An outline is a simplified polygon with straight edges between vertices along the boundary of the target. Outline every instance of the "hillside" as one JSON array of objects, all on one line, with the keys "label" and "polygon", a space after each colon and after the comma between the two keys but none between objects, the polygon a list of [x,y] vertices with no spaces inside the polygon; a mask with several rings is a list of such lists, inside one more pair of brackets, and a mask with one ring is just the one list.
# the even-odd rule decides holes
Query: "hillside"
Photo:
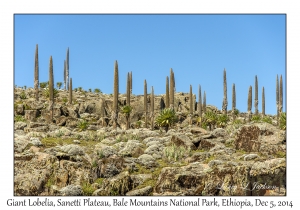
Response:
[{"label": "hillside", "polygon": [[[211,105],[207,105],[204,115],[199,117],[195,94],[191,106],[190,102],[191,98],[188,93],[174,93],[174,108],[177,120],[167,131],[156,122],[151,130],[151,115],[154,122],[165,107],[165,95],[154,95],[154,114],[148,112],[148,121],[145,125],[144,96],[131,95],[130,102],[132,109],[129,119],[129,129],[126,129],[126,115],[119,112],[117,119],[117,125],[114,129],[113,108],[113,95],[83,91],[73,91],[72,105],[69,101],[69,91],[63,90],[58,90],[54,98],[53,109],[49,109],[49,100],[47,96],[47,89],[40,89],[38,102],[32,89],[14,88],[14,192],[15,196],[34,195],[143,195],[219,195],[223,196],[234,195],[244,196],[253,195],[286,195],[286,134],[284,122],[277,122],[277,117],[270,115],[254,115],[249,119],[248,114],[228,111],[224,120],[222,111]],[[119,111],[126,106],[126,95],[120,94],[118,98]],[[147,110],[151,110],[151,97],[148,93],[147,102]]]}]

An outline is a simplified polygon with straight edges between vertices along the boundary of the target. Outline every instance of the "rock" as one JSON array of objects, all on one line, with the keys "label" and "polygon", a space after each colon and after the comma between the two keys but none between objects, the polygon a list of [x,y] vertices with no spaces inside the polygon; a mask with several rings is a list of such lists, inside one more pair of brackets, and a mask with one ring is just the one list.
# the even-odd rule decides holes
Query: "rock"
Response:
[{"label": "rock", "polygon": [[37,152],[36,154],[22,155],[30,158],[19,158],[15,154],[14,169],[14,196],[29,196],[40,195],[44,190],[44,186],[47,182],[50,177],[53,168],[50,167],[57,167],[56,158],[47,154]]},{"label": "rock", "polygon": [[136,157],[142,154],[143,154],[144,150],[143,147],[143,143],[142,145],[139,141],[135,140],[128,140],[128,142],[127,142],[125,147],[118,152],[119,155],[123,156]]},{"label": "rock", "polygon": [[73,143],[78,144],[80,144],[80,141],[78,140],[73,140]]},{"label": "rock", "polygon": [[55,119],[60,117],[62,114],[61,109],[61,105],[56,103],[54,103],[53,112],[53,118],[55,118]]},{"label": "rock", "polygon": [[67,107],[66,106],[62,106],[61,109],[61,114],[66,117],[69,116],[69,112]]},{"label": "rock", "polygon": [[26,147],[30,142],[28,139],[29,138],[15,138],[14,143],[14,151],[19,153],[23,152]]},{"label": "rock", "polygon": [[124,161],[124,166],[126,167],[126,171],[127,170],[130,172],[138,171],[138,168],[136,166],[137,158],[127,157],[125,157],[124,159],[125,163]]},{"label": "rock", "polygon": [[15,107],[15,111],[16,115],[24,115],[25,114],[24,110],[25,111],[24,105],[22,104],[17,104],[16,109]]},{"label": "rock", "polygon": [[68,118],[66,121],[66,122],[65,126],[69,128],[76,128],[78,124],[78,119],[74,118]]},{"label": "rock", "polygon": [[211,168],[215,166],[224,164],[224,161],[218,160],[213,160],[208,163],[209,167],[211,167]]},{"label": "rock", "polygon": [[60,147],[60,149],[61,151],[66,153],[70,155],[84,155],[84,151],[81,146],[72,144],[68,145],[65,145]]},{"label": "rock", "polygon": [[[204,181],[206,177],[205,169],[206,171],[209,167],[207,165],[196,162],[183,167],[166,167],[162,169],[156,184],[154,188],[154,193],[162,194],[169,193],[174,193],[178,192],[183,195],[201,195],[202,191],[204,188]],[[199,186],[203,186],[202,188]]]},{"label": "rock", "polygon": [[130,175],[132,182],[134,188],[142,184],[147,180],[152,179],[152,174],[138,174],[134,175]]},{"label": "rock", "polygon": [[102,184],[100,189],[96,190],[93,194],[93,196],[113,196],[117,195],[119,196],[123,196],[132,189],[132,181],[128,172],[129,171],[124,171],[116,176],[104,180]]},{"label": "rock", "polygon": [[35,146],[31,146],[29,149],[30,152],[35,153],[40,152],[40,148]]},{"label": "rock", "polygon": [[205,160],[211,156],[211,153],[207,152],[196,152],[190,157],[186,158],[186,162],[190,163],[195,162],[201,162]]},{"label": "rock", "polygon": [[245,156],[244,159],[246,161],[255,159],[259,157],[257,154],[249,154]]},{"label": "rock", "polygon": [[24,136],[27,134],[22,130],[15,130],[14,133],[14,135],[20,136]]},{"label": "rock", "polygon": [[126,193],[126,196],[147,196],[151,194],[149,193],[151,193],[153,189],[152,186],[146,186],[146,187],[139,189],[133,190]]},{"label": "rock", "polygon": [[77,112],[72,108],[68,108],[70,107],[66,108],[68,109],[68,116],[72,118],[78,118],[79,116]]},{"label": "rock", "polygon": [[29,121],[31,121],[35,120],[38,115],[38,111],[36,110],[25,110],[25,119]]},{"label": "rock", "polygon": [[220,150],[224,150],[226,148],[225,145],[218,143],[220,144],[216,144],[212,149],[211,147],[210,152],[215,152]]},{"label": "rock", "polygon": [[35,99],[30,98],[26,103],[27,106],[31,108],[29,109],[36,110],[42,110],[44,107],[44,103],[40,101],[36,101]]},{"label": "rock", "polygon": [[146,144],[147,147],[154,145],[160,145],[161,147],[161,145],[160,141],[154,141],[156,140],[152,141],[151,141]]},{"label": "rock", "polygon": [[142,141],[144,145],[145,144],[148,146],[149,143],[153,141],[156,142],[160,142],[159,138],[155,137],[148,137],[146,138]]},{"label": "rock", "polygon": [[249,173],[252,190],[252,195],[257,196],[274,194],[272,195],[285,195],[286,187],[286,160],[283,158],[278,158],[276,159],[267,160],[263,162],[256,162],[253,164]]},{"label": "rock", "polygon": [[32,122],[30,122],[28,126],[30,128],[34,128],[48,126],[46,123]]},{"label": "rock", "polygon": [[98,126],[93,125],[89,125],[87,129],[87,130],[91,130],[95,131],[98,130]]},{"label": "rock", "polygon": [[65,196],[82,196],[83,194],[83,192],[81,186],[77,185],[69,185],[63,188],[59,191],[60,193],[60,195]]},{"label": "rock", "polygon": [[101,157],[106,157],[106,158],[112,155],[113,155],[117,154],[117,150],[112,146],[110,146],[100,143],[99,143],[95,145],[95,151],[97,151],[97,153],[99,156],[99,157],[103,158]]},{"label": "rock", "polygon": [[39,146],[38,147],[43,145],[39,138],[35,137],[31,137],[30,139],[31,143],[35,146]]},{"label": "rock", "polygon": [[144,154],[138,157],[138,161],[139,163],[147,168],[151,168],[157,166],[157,163],[156,163],[154,158],[150,155],[146,154]]},{"label": "rock", "polygon": [[24,122],[15,122],[14,125],[14,130],[24,130],[24,128],[28,125]]},{"label": "rock", "polygon": [[31,132],[47,132],[49,128],[48,126],[42,126],[33,128],[26,127],[25,126],[24,131],[28,133]]},{"label": "rock", "polygon": [[205,129],[198,127],[194,127],[191,129],[191,133],[194,134],[207,134],[208,133]]},{"label": "rock", "polygon": [[56,124],[59,126],[65,126],[66,124],[67,118],[65,116],[61,116],[57,118],[56,119]]},{"label": "rock", "polygon": [[260,135],[267,136],[272,135],[278,132],[279,129],[272,125],[268,123],[255,123],[255,124],[260,130]]},{"label": "rock", "polygon": [[99,177],[102,177],[107,178],[112,177],[118,174],[125,168],[124,163],[124,159],[121,157],[114,155],[107,158],[100,159],[98,162],[98,167],[100,174],[99,172]]},{"label": "rock", "polygon": [[211,149],[217,145],[218,143],[216,141],[209,139],[202,139],[200,142],[198,149]]},{"label": "rock", "polygon": [[184,135],[180,135],[176,136],[172,136],[170,143],[173,144],[174,144],[179,147],[180,146],[182,146],[186,148],[186,149],[195,150],[196,150],[196,148],[192,141],[186,136]]},{"label": "rock", "polygon": [[213,130],[212,135],[214,138],[221,137],[226,137],[227,135],[226,130],[222,128],[217,128]]},{"label": "rock", "polygon": [[240,150],[244,150],[247,152],[259,152],[259,151],[261,144],[260,134],[260,130],[257,126],[251,125],[246,125],[240,128],[235,138],[235,148]]},{"label": "rock", "polygon": [[144,154],[148,154],[153,156],[156,159],[161,159],[163,154],[164,146],[160,144],[156,144],[149,146],[144,152]]}]

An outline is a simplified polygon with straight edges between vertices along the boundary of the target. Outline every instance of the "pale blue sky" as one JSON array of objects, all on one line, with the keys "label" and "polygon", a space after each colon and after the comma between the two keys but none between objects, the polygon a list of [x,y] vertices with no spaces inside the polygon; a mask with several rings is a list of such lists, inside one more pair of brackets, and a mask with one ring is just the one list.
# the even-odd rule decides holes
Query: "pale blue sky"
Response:
[{"label": "pale blue sky", "polygon": [[223,96],[223,69],[227,70],[228,110],[231,110],[231,98],[232,84],[235,83],[236,88],[237,108],[242,112],[246,112],[248,88],[252,85],[254,98],[254,83],[255,75],[258,75],[259,97],[259,110],[261,110],[261,92],[263,85],[265,89],[266,103],[266,112],[270,114],[276,114],[276,99],[275,95],[276,81],[276,75],[282,75],[284,84],[284,112],[286,108],[285,100],[286,62],[286,15],[280,15],[14,15],[14,73],[15,85],[33,87],[33,81],[35,44],[39,44],[39,57],[40,83],[48,80],[49,57],[53,57],[55,82],[63,82],[63,66],[67,48],[70,48],[70,76],[73,80],[73,88],[81,86],[84,90],[99,88],[105,93],[113,93],[114,61],[118,60],[119,68],[120,93],[126,93],[126,73],[132,70],[133,78],[133,94],[143,94],[143,83],[146,78],[148,85],[148,93],[154,85],[155,94],[165,94],[165,81],[172,67],[175,75],[177,92],[189,92],[190,83],[193,87],[193,93],[198,94],[198,84],[202,86],[202,91],[206,91],[207,103],[214,105],[221,109]]}]

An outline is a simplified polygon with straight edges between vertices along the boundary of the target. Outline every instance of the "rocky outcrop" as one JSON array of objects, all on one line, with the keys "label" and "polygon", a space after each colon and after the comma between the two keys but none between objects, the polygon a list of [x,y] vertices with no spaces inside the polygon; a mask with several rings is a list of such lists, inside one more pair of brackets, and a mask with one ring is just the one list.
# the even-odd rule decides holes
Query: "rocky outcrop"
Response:
[{"label": "rocky outcrop", "polygon": [[[120,112],[118,120],[120,126],[116,129],[111,128],[111,109],[112,103],[111,96],[104,94],[85,93],[80,91],[74,92],[74,103],[70,105],[62,99],[68,96],[67,91],[59,91],[54,108],[54,121],[49,121],[48,99],[41,97],[39,103],[31,99],[22,99],[18,97],[20,90],[16,90],[15,94],[14,153],[14,196],[82,196],[110,196],[114,195],[123,196],[146,196],[150,195],[175,196],[185,195],[190,196],[210,195],[215,196],[243,196],[286,195],[286,132],[268,123],[252,123],[235,125],[231,121],[225,128],[217,128],[211,131],[190,124],[187,115],[189,100],[187,94],[179,93],[175,94],[175,109],[180,119],[167,133],[155,127],[153,131],[147,128],[143,128],[144,124],[143,96],[131,96],[131,103],[133,110],[130,129],[122,129],[126,122],[124,117]],[[160,112],[163,96],[155,96],[155,116]],[[125,95],[120,95],[119,106],[125,105]],[[207,106],[217,113],[222,113],[216,107]],[[138,119],[141,123],[141,128],[135,123]],[[240,114],[241,119],[247,115]]]}]

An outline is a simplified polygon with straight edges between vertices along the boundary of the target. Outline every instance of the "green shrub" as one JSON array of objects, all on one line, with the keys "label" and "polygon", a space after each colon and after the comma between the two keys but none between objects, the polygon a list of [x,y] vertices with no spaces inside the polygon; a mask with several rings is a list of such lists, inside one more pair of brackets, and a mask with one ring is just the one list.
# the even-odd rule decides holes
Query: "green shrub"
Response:
[{"label": "green shrub", "polygon": [[46,88],[48,86],[48,82],[41,82],[40,84],[40,88]]},{"label": "green shrub", "polygon": [[262,121],[267,123],[272,124],[272,119],[268,116],[266,116],[262,118]]},{"label": "green shrub", "polygon": [[253,115],[251,119],[251,121],[256,122],[260,122],[261,121],[261,117],[258,115]]},{"label": "green shrub", "polygon": [[[48,87],[44,89],[43,94],[44,97],[49,98],[50,95],[50,91]],[[53,96],[55,99],[58,95],[58,93],[59,93],[57,89],[53,88]]]},{"label": "green shrub", "polygon": [[99,150],[97,153],[99,157],[99,159],[100,159],[104,158],[104,155],[102,150]]},{"label": "green shrub", "polygon": [[95,180],[95,183],[98,183],[100,186],[103,182],[104,178],[99,178]]},{"label": "green shrub", "polygon": [[102,92],[99,88],[95,88],[94,91],[94,93],[102,93]]},{"label": "green shrub", "polygon": [[48,188],[49,188],[53,185],[55,184],[55,179],[53,175],[52,176],[51,175],[47,181],[45,186]]},{"label": "green shrub", "polygon": [[204,116],[203,121],[204,123],[205,121],[206,125],[208,125],[211,131],[212,126],[214,126],[217,122],[217,114],[215,112],[211,111],[207,111]]},{"label": "green shrub", "polygon": [[14,118],[14,121],[17,122],[25,122],[25,118],[24,117],[20,115],[16,115]]},{"label": "green shrub", "polygon": [[223,115],[219,115],[217,118],[217,123],[218,127],[224,128],[225,127],[226,127],[228,120],[229,122],[229,117],[225,114],[221,114]]},{"label": "green shrub", "polygon": [[235,119],[233,122],[234,125],[239,125],[244,123],[239,119]]},{"label": "green shrub", "polygon": [[27,97],[26,93],[24,92],[26,91],[22,91],[20,94],[20,98],[22,99],[26,99]]},{"label": "green shrub", "polygon": [[177,122],[177,117],[175,112],[174,109],[169,108],[165,108],[167,109],[162,110],[158,117],[157,116],[156,122],[159,127],[164,127],[165,131],[167,132],[169,128]]},{"label": "green shrub", "polygon": [[135,124],[136,129],[137,128],[140,128],[142,123],[141,119],[140,121],[139,119]]},{"label": "green shrub", "polygon": [[237,109],[234,109],[233,114],[233,115],[238,116],[240,113],[241,112]]},{"label": "green shrub", "polygon": [[82,120],[78,122],[77,126],[81,131],[86,130],[88,126],[88,122],[86,120]]},{"label": "green shrub", "polygon": [[95,188],[93,188],[91,184],[88,182],[83,182],[82,187],[84,197],[85,196],[91,196],[95,190]]},{"label": "green shrub", "polygon": [[62,97],[62,100],[65,104],[68,100],[65,96],[63,99]]}]

